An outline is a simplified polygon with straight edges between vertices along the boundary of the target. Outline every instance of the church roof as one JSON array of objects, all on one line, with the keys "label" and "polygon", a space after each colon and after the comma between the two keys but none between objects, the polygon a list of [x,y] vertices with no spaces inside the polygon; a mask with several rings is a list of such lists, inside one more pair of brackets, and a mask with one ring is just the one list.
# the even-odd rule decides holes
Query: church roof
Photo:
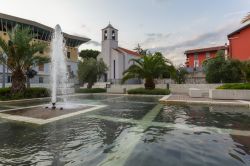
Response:
[{"label": "church roof", "polygon": [[129,50],[121,47],[117,47],[119,48],[113,49],[119,52],[120,53],[124,53],[124,52],[130,55],[138,57],[141,57],[141,55],[134,51]]},{"label": "church roof", "polygon": [[109,22],[108,26],[107,26],[104,28],[103,29],[111,28],[116,30],[118,29],[114,28]]}]

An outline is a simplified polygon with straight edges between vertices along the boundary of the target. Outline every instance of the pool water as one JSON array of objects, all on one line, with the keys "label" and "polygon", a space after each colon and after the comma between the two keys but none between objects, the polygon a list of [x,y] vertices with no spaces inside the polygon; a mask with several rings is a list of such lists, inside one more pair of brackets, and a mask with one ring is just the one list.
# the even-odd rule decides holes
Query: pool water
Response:
[{"label": "pool water", "polygon": [[[187,105],[163,105],[158,103],[158,97],[138,97],[111,95],[83,95],[68,98],[69,102],[85,104],[88,103],[94,104],[107,105],[104,109],[94,111],[84,114],[40,126],[31,124],[11,121],[0,119],[0,165],[55,165],[118,166],[167,166],[165,165],[177,166],[181,165],[186,166],[219,166],[224,165],[231,166],[250,165],[250,109],[242,107],[234,107]],[[46,102],[26,102],[22,103],[1,105],[1,109],[17,107],[25,107],[28,105],[38,105],[48,103]]]}]

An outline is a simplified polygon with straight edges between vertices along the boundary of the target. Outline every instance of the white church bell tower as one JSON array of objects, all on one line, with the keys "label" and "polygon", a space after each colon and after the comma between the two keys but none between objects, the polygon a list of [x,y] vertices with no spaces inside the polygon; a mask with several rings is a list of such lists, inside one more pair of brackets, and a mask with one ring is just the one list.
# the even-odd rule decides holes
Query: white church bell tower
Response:
[{"label": "white church bell tower", "polygon": [[[102,51],[101,49],[102,54],[101,54],[104,61],[107,65],[109,69],[112,67],[112,61],[111,63],[112,57],[112,49],[117,49],[118,47],[118,30],[114,28],[110,23],[108,26],[103,29],[102,30]],[[111,70],[108,70],[106,77],[106,81],[112,79],[111,76]]]}]

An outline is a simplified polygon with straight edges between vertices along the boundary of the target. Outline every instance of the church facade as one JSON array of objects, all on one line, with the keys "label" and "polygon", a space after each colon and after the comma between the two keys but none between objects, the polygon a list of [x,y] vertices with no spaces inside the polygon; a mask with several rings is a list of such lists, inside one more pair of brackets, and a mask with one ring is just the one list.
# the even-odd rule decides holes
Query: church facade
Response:
[{"label": "church facade", "polygon": [[[103,29],[102,30],[102,45],[101,52],[98,58],[102,58],[105,63],[108,67],[108,70],[104,77],[103,81],[106,82],[116,83],[120,83],[121,80],[123,76],[123,72],[131,66],[133,62],[130,61],[130,59],[140,58],[140,54],[134,51],[124,48],[118,46],[118,30],[115,28],[110,24],[108,26]],[[131,80],[128,82],[134,83],[138,81],[139,80]]]}]

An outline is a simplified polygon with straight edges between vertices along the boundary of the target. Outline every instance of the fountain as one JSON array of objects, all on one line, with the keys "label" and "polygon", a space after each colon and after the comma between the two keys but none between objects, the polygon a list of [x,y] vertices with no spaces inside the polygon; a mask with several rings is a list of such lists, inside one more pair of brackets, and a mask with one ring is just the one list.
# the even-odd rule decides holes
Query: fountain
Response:
[{"label": "fountain", "polygon": [[[52,37],[51,46],[51,84],[50,82],[51,86],[50,85],[52,97],[51,99],[52,105],[51,109],[56,109],[56,105],[57,99],[56,100],[57,92],[58,92],[63,95],[66,95],[67,81],[68,80],[67,77],[66,60],[65,51],[65,46],[63,34],[60,26],[58,25],[56,25],[55,30]],[[63,100],[64,104],[66,102],[66,98],[64,97],[63,96]]]},{"label": "fountain", "polygon": [[[52,37],[51,46],[51,70],[50,87],[52,95],[51,104],[40,105],[34,106],[22,107],[15,109],[5,110],[1,110],[0,118],[3,118],[12,120],[25,122],[42,125],[53,122],[59,120],[75,116],[88,112],[107,107],[104,105],[82,104],[80,103],[69,102],[66,100],[68,87],[67,69],[66,66],[65,46],[63,34],[61,29],[59,25],[56,25],[55,30]],[[63,99],[63,102],[57,102],[57,94],[62,94],[61,98]],[[48,109],[52,110],[54,111],[48,111]]]}]

